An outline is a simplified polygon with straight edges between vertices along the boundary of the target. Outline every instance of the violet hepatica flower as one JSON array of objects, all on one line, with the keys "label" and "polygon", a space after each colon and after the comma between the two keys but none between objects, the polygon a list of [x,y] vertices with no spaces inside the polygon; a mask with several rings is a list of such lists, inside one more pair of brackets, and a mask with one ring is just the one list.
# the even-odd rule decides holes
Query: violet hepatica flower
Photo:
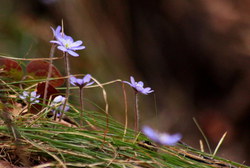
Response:
[{"label": "violet hepatica flower", "polygon": [[33,104],[39,103],[38,97],[39,99],[40,95],[39,94],[38,96],[36,91],[30,92],[24,91],[21,96],[20,94],[19,96],[22,100],[26,100],[28,103]]},{"label": "violet hepatica flower", "polygon": [[163,145],[165,145],[174,146],[179,140],[180,142],[181,136],[182,138],[181,134],[177,133],[177,134],[170,135],[166,133],[160,133],[147,126],[145,126],[142,128],[142,132],[150,139],[156,143]]},{"label": "violet hepatica flower", "polygon": [[[53,100],[50,105],[50,107],[54,108],[55,109],[51,112],[55,113],[56,111],[60,111],[60,113],[63,109],[63,106],[65,102],[66,98],[60,95],[58,96],[56,96]],[[67,105],[66,104],[64,111],[68,111],[70,107]]]},{"label": "violet hepatica flower", "polygon": [[85,75],[82,79],[78,78],[77,78],[73,76],[70,77],[70,83],[75,86],[77,86],[81,88],[85,87],[86,86],[92,85],[94,82],[95,81],[91,81],[91,76],[92,75],[89,74]]},{"label": "violet hepatica flower", "polygon": [[52,27],[52,29],[53,33],[56,40],[51,40],[50,42],[58,45],[58,49],[64,52],[66,52],[71,55],[75,57],[77,57],[80,55],[73,51],[85,49],[85,46],[82,45],[83,42],[80,40],[74,42],[73,38],[69,36],[68,36],[62,32],[61,31],[61,26],[58,26],[55,31]]},{"label": "violet hepatica flower", "polygon": [[136,92],[139,92],[145,95],[149,94],[150,93],[154,92],[155,91],[150,89],[152,88],[148,87],[144,88],[143,85],[144,87],[144,83],[142,81],[136,82],[135,81],[133,76],[131,76],[130,79],[131,83],[130,83],[126,81],[123,82],[126,83],[130,85],[132,87],[133,87]]}]

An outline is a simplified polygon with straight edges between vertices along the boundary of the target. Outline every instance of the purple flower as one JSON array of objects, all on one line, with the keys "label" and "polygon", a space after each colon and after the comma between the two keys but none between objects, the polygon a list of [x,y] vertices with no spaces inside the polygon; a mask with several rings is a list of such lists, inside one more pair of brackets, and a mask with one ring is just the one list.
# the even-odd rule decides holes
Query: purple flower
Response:
[{"label": "purple flower", "polygon": [[[55,113],[57,111],[61,111],[63,110],[63,106],[65,102],[66,98],[60,95],[58,96],[56,96],[51,103],[50,106],[51,108],[52,106],[53,110],[52,112]],[[67,105],[66,104],[64,111],[68,111],[70,107]],[[60,113],[58,113],[57,116],[60,116]]]},{"label": "purple flower", "polygon": [[71,55],[75,57],[77,57],[80,55],[73,51],[78,50],[86,49],[84,48],[86,47],[81,44],[84,43],[80,40],[74,42],[73,38],[64,34],[65,33],[61,32],[61,26],[58,26],[55,31],[53,28],[51,28],[53,32],[54,36],[56,39],[57,40],[52,40],[49,42],[53,43],[58,44],[58,49],[64,52],[66,52]]},{"label": "purple flower", "polygon": [[147,126],[145,126],[142,128],[142,132],[150,139],[155,142],[159,144],[164,145],[174,146],[181,138],[182,137],[181,134],[176,134],[170,135],[166,133],[160,133]]},{"label": "purple flower", "polygon": [[73,76],[70,77],[70,83],[75,86],[77,86],[81,88],[85,87],[83,86],[88,86],[93,84],[94,82],[95,81],[90,82],[91,78],[91,76],[92,75],[88,74],[86,75],[81,79],[77,78]]},{"label": "purple flower", "polygon": [[144,84],[142,81],[136,82],[135,81],[133,76],[130,77],[131,82],[132,83],[130,83],[126,81],[123,82],[128,84],[135,89],[136,92],[139,92],[145,95],[149,94],[150,93],[154,92],[155,91],[150,89],[152,88],[149,87],[143,88]]},{"label": "purple flower", "polygon": [[25,91],[21,94],[23,95],[19,95],[20,98],[27,101],[28,103],[33,104],[39,103],[38,97],[39,99],[40,95],[39,94],[38,96],[36,91],[30,92]]}]

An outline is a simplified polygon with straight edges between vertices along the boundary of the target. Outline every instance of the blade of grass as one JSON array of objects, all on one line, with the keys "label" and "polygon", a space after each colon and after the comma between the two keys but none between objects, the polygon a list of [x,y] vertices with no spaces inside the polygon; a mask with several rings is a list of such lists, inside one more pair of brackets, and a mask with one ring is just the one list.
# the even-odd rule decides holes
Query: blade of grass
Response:
[{"label": "blade of grass", "polygon": [[221,138],[214,151],[213,156],[214,157],[217,153],[219,148],[223,142],[227,134],[227,132],[225,132]]},{"label": "blade of grass", "polygon": [[193,120],[199,130],[203,137],[206,143],[209,150],[209,153],[212,154],[211,148],[207,138],[199,125],[196,119],[193,117]]},{"label": "blade of grass", "polygon": [[22,137],[26,142],[39,149],[43,151],[51,156],[57,161],[58,161],[58,162],[60,165],[61,166],[64,168],[68,168],[67,167],[62,161],[62,160],[57,157],[57,156],[43,148],[39,145],[34,142],[29,140],[23,136]]}]

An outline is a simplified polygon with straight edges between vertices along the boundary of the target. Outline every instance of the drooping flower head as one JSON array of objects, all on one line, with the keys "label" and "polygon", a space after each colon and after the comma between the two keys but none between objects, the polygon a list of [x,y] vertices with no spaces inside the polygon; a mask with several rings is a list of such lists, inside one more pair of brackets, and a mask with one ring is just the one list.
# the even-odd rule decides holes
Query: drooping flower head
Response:
[{"label": "drooping flower head", "polygon": [[20,94],[19,96],[22,100],[26,100],[28,103],[33,104],[39,103],[38,97],[39,99],[40,95],[39,94],[38,96],[36,91],[30,92],[24,91],[21,96]]},{"label": "drooping flower head", "polygon": [[150,139],[156,143],[163,145],[165,145],[174,146],[177,142],[181,140],[182,135],[178,133],[176,134],[170,135],[166,133],[160,133],[147,126],[145,126],[142,128],[142,132]]},{"label": "drooping flower head", "polygon": [[73,76],[70,77],[70,83],[75,86],[77,86],[81,88],[85,87],[86,86],[92,85],[94,82],[95,81],[91,81],[91,76],[92,75],[89,74],[85,75],[82,79],[78,78],[77,78]]},{"label": "drooping flower head", "polygon": [[135,81],[133,76],[131,76],[130,79],[131,83],[130,83],[126,81],[123,82],[126,83],[130,85],[132,87],[133,87],[136,92],[139,92],[145,95],[149,94],[150,93],[154,92],[155,91],[150,89],[152,88],[148,87],[144,88],[143,85],[144,87],[144,83],[142,81],[136,82]]},{"label": "drooping flower head", "polygon": [[51,40],[50,42],[58,45],[58,49],[64,52],[66,52],[71,55],[75,57],[77,57],[80,55],[73,51],[85,49],[85,46],[82,45],[83,42],[80,40],[74,42],[73,38],[69,36],[68,36],[62,32],[61,31],[61,26],[58,26],[55,31],[53,28],[51,28],[53,32],[54,36],[56,40]]},{"label": "drooping flower head", "polygon": [[[52,112],[55,113],[56,111],[60,111],[61,112],[63,109],[64,104],[66,100],[66,98],[60,95],[58,96],[56,96],[51,103],[50,106],[51,107],[53,108]],[[65,112],[69,110],[71,108],[67,105],[66,105],[64,110]],[[59,114],[58,112],[58,116],[60,116],[60,112]]]}]

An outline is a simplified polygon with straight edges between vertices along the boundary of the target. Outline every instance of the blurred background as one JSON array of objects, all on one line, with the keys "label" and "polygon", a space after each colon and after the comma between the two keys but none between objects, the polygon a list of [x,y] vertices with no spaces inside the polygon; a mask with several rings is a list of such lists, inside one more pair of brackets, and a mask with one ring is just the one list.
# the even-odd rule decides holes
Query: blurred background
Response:
[{"label": "blurred background", "polygon": [[[141,125],[147,124],[161,131],[166,131],[171,133],[182,132],[184,142],[199,149],[199,141],[202,137],[192,118],[196,118],[207,137],[213,150],[224,133],[228,133],[217,155],[242,163],[250,165],[250,141],[249,137],[250,129],[250,13],[250,1],[246,0],[237,1],[231,0],[163,0],[146,1],[124,0],[24,0],[0,0],[0,52],[14,57],[29,58],[49,57],[50,41],[53,37],[50,26],[55,27],[60,24],[63,18],[66,34],[71,36],[76,40],[83,40],[86,49],[79,52],[80,58],[70,57],[71,74],[90,73],[101,82],[111,81],[117,79],[128,80],[131,75],[137,80],[142,80],[156,92],[147,96],[140,95],[139,105],[141,117]],[[111,116],[124,123],[124,103],[121,83],[117,83],[106,86]],[[88,89],[85,94],[87,99],[101,106],[104,105],[100,89]],[[133,106],[134,100],[132,88],[126,87],[129,107],[129,126],[133,129]],[[65,75],[61,60],[54,62],[60,70]],[[87,102],[87,108],[91,110],[95,107]],[[57,51],[55,56],[61,56],[61,52]],[[71,93],[77,95],[77,92]]]}]

